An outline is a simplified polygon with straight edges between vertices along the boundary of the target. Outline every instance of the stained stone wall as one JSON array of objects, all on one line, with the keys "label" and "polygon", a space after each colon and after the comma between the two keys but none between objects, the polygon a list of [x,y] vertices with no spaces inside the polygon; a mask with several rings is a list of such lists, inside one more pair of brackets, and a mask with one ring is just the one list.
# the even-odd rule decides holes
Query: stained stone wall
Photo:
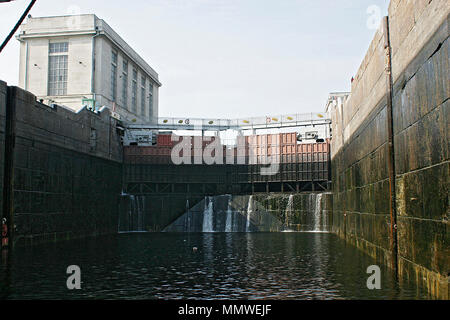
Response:
[{"label": "stained stone wall", "polygon": [[[397,210],[399,270],[402,275],[425,280],[430,292],[435,296],[449,299],[448,278],[450,266],[449,181],[449,132],[450,124],[449,104],[450,90],[449,61],[450,43],[449,39],[450,15],[444,22],[416,56],[399,76],[394,86],[394,101],[393,105],[396,182],[396,198]],[[449,7],[447,1],[447,13]]]},{"label": "stained stone wall", "polygon": [[3,215],[3,195],[4,171],[5,149],[5,139],[6,111],[7,89],[6,82],[0,81],[0,217],[4,216]]},{"label": "stained stone wall", "polygon": [[[440,0],[426,1],[392,0],[389,9],[389,24],[392,53],[393,95],[393,115],[396,212],[397,218],[397,264],[400,276],[414,279],[425,284],[432,297],[448,299],[448,275],[450,271],[449,206],[449,165],[448,146],[449,129],[448,100],[450,91],[449,66],[449,18],[450,8],[447,1]],[[332,132],[342,135],[344,143],[331,142],[332,162],[333,199],[332,230],[339,235],[384,263],[391,265],[393,257],[390,245],[389,183],[387,161],[387,88],[384,67],[385,57],[382,29],[376,34],[352,86],[352,92],[344,107],[343,132]]]}]

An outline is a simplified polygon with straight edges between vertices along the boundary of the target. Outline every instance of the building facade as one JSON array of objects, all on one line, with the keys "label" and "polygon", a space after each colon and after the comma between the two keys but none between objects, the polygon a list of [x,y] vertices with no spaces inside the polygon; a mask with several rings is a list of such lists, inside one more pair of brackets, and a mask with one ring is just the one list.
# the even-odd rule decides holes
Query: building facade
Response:
[{"label": "building facade", "polygon": [[158,79],[158,74],[103,20],[93,14],[81,15],[46,17],[29,17],[27,21],[21,28],[17,39],[21,42],[20,51],[19,86],[24,89],[30,91],[45,103],[63,105],[77,111],[86,106],[97,109],[103,106],[110,108],[121,120],[140,123],[145,122],[156,123],[158,115],[158,92],[161,85]]}]

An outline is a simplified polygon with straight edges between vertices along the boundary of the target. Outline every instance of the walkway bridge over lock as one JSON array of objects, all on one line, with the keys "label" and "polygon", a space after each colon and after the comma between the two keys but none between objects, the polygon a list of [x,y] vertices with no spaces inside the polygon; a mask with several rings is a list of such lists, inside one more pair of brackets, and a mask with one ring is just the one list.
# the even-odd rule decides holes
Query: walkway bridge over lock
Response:
[{"label": "walkway bridge over lock", "polygon": [[146,123],[136,124],[129,123],[126,127],[132,129],[144,128],[154,130],[192,130],[215,131],[220,131],[233,130],[240,131],[264,129],[275,129],[316,126],[328,126],[332,123],[325,113],[307,113],[303,114],[298,114],[282,115],[258,117],[251,117],[235,119],[198,118],[175,117],[160,117],[155,125]]}]

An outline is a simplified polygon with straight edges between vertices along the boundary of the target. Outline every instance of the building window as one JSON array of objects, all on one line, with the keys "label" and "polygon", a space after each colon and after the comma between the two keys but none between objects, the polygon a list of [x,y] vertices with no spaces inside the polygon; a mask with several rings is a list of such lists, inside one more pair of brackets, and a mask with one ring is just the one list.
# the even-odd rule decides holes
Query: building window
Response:
[{"label": "building window", "polygon": [[122,81],[122,93],[123,105],[122,107],[126,109],[128,108],[128,95],[127,97],[128,89],[128,63],[125,59],[123,62]]},{"label": "building window", "polygon": [[50,43],[49,46],[49,52],[50,54],[55,53],[67,53],[68,51],[68,42],[63,42],[61,43]]},{"label": "building window", "polygon": [[116,101],[117,93],[117,52],[112,51],[111,62],[111,93],[112,101]]},{"label": "building window", "polygon": [[136,113],[137,111],[137,70],[135,69],[133,69],[132,82],[132,112]]},{"label": "building window", "polygon": [[67,87],[68,65],[68,58],[67,54],[68,50],[68,42],[62,43],[49,43],[49,60],[48,83],[48,95],[52,96],[65,95],[67,94]]},{"label": "building window", "polygon": [[141,115],[144,117],[146,113],[146,80],[145,76],[142,76],[141,79]]},{"label": "building window", "polygon": [[150,80],[149,82],[149,119],[152,115],[153,109],[153,84]]}]

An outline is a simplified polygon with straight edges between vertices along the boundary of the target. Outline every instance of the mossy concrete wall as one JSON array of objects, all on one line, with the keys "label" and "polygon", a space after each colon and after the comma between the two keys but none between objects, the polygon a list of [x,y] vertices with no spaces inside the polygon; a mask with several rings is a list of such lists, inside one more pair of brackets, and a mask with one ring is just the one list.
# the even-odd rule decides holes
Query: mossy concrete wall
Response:
[{"label": "mossy concrete wall", "polygon": [[[391,248],[388,162],[387,89],[385,67],[385,55],[382,28],[377,32],[372,43],[352,85],[352,92],[343,109],[342,123],[333,124],[333,133],[342,135],[343,139],[331,143],[332,152],[333,198],[332,230],[379,260],[390,265],[397,254],[396,262],[400,276],[412,278],[424,283],[433,297],[448,299],[448,276],[450,269],[449,206],[449,159],[448,155],[450,82],[449,75],[449,16],[450,8],[446,0],[420,1],[398,0],[391,2],[389,9],[389,23],[392,59],[393,100],[392,104],[395,176],[395,210],[398,247],[394,253]],[[343,128],[339,133],[334,130],[339,127]]]},{"label": "mossy concrete wall", "polygon": [[436,295],[448,298],[448,277],[450,269],[449,181],[449,100],[450,92],[449,61],[450,41],[448,41],[450,21],[449,16],[425,46],[411,62],[395,83],[394,88],[394,132],[396,179],[396,198],[397,210],[399,271],[404,275],[425,280],[429,289]]}]

